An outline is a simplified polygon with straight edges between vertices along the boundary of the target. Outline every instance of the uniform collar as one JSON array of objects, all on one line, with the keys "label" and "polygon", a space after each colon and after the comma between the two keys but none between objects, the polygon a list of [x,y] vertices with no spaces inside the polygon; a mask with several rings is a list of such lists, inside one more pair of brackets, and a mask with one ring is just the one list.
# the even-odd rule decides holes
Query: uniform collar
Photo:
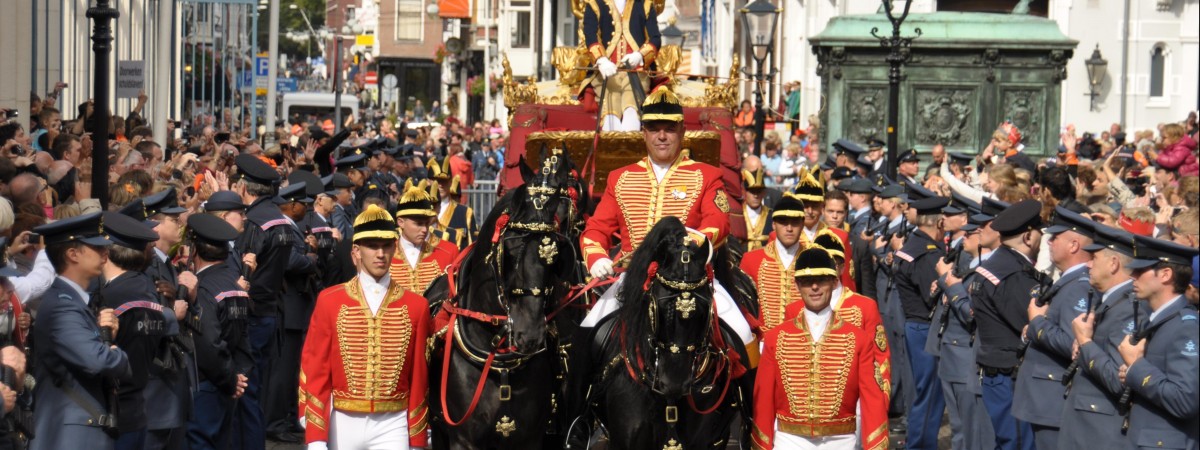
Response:
[{"label": "uniform collar", "polygon": [[1129,279],[1115,286],[1104,292],[1101,298],[1101,302],[1102,304],[1106,302],[1110,296],[1119,292],[1125,287],[1131,285],[1133,280]]},{"label": "uniform collar", "polygon": [[56,277],[62,281],[78,293],[78,295],[82,298],[84,306],[90,304],[90,295],[83,288],[73,281],[60,275]]}]

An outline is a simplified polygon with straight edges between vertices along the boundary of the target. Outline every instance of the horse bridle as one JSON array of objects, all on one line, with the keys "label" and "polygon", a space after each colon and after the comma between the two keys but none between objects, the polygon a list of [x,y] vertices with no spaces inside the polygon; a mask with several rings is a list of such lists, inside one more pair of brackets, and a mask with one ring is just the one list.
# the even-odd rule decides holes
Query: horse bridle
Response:
[{"label": "horse bridle", "polygon": [[[693,360],[691,373],[694,380],[703,374],[708,365],[708,356],[714,352],[711,338],[712,327],[705,325],[699,348],[695,343],[664,342],[658,339],[657,309],[659,301],[675,300],[675,309],[679,314],[681,319],[690,320],[690,315],[696,312],[696,301],[698,296],[693,292],[711,283],[706,274],[696,281],[675,280],[669,279],[655,271],[653,281],[673,292],[669,296],[656,296],[652,294],[653,289],[646,289],[646,295],[649,299],[647,308],[647,312],[650,323],[650,334],[645,338],[654,352],[651,370],[643,370],[641,381],[654,393],[664,395],[656,386],[660,352],[665,351],[676,354],[682,351],[695,352],[696,356]],[[711,321],[714,310],[712,305],[713,299],[709,298],[710,305],[701,314],[705,322]],[[680,262],[686,265],[690,263],[691,253],[688,249],[680,253]]]}]

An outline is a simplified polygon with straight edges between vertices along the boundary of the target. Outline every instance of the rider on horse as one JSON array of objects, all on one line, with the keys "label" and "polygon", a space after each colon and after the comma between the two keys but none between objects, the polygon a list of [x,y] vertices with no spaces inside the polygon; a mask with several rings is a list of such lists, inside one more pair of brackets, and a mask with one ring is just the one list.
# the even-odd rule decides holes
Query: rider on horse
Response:
[{"label": "rider on horse", "polygon": [[[720,169],[691,159],[682,153],[682,142],[685,132],[683,109],[678,97],[666,86],[661,86],[648,96],[643,106],[642,129],[648,153],[645,159],[617,169],[610,173],[605,191],[594,213],[588,221],[581,238],[581,248],[590,273],[595,279],[615,275],[614,266],[624,262],[655,224],[665,216],[675,216],[687,227],[705,235],[714,247],[723,245],[729,230],[729,202],[723,187]],[[753,367],[757,359],[758,347],[750,326],[731,296],[718,282],[714,286],[718,314],[744,344],[750,357],[747,366]],[[594,327],[601,319],[615,311],[619,306],[616,295],[622,282],[619,278],[599,299],[583,322],[582,327]],[[608,256],[614,234],[621,235],[621,248],[617,255],[617,264]]]}]

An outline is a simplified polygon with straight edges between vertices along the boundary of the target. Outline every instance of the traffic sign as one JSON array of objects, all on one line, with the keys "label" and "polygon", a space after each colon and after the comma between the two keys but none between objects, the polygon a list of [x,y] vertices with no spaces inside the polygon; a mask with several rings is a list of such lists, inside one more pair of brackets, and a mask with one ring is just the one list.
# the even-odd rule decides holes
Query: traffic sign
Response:
[{"label": "traffic sign", "polygon": [[269,69],[270,65],[268,58],[264,57],[255,57],[255,77],[267,77],[269,73]]},{"label": "traffic sign", "polygon": [[364,83],[370,85],[374,85],[378,84],[378,79],[377,72],[373,71],[366,72]]},{"label": "traffic sign", "polygon": [[383,84],[385,88],[391,89],[396,87],[398,83],[397,77],[393,74],[386,74],[383,79]]},{"label": "traffic sign", "polygon": [[281,93],[290,92],[298,92],[298,81],[294,78],[277,78],[276,90]]}]

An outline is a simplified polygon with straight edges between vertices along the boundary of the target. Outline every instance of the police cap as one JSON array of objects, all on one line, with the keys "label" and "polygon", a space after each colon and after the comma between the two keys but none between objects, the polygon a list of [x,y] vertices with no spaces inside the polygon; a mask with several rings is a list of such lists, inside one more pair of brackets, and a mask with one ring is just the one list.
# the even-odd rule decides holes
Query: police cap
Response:
[{"label": "police cap", "polygon": [[159,234],[142,222],[123,214],[111,212],[104,212],[104,230],[113,244],[137,250],[144,250],[148,244],[159,241]]},{"label": "police cap", "polygon": [[1200,250],[1172,242],[1140,235],[1135,235],[1135,242],[1136,258],[1126,266],[1132,270],[1140,270],[1153,267],[1161,262],[1189,266]]},{"label": "police cap", "polygon": [[872,185],[871,181],[864,178],[851,178],[853,179],[844,180],[838,184],[837,189],[845,192],[865,194],[873,193]]},{"label": "police cap", "polygon": [[189,233],[194,239],[203,240],[214,244],[223,245],[237,238],[239,234],[234,227],[215,215],[207,214],[190,214],[187,220],[187,226]]},{"label": "police cap", "polygon": [[1122,229],[1096,224],[1094,228],[1093,243],[1084,247],[1084,250],[1094,253],[1106,249],[1111,250],[1129,257],[1136,257],[1134,249],[1135,241],[1134,235]]},{"label": "police cap", "polygon": [[996,216],[991,227],[1003,237],[1015,236],[1030,230],[1041,228],[1043,224],[1040,215],[1042,206],[1041,202],[1034,200],[1024,200],[1013,205]]},{"label": "police cap", "polygon": [[902,152],[898,155],[898,160],[900,163],[909,162],[919,161],[918,153],[916,149],[909,149]]},{"label": "police cap", "polygon": [[847,154],[855,158],[867,151],[855,143],[846,139],[838,139],[833,145],[839,154]]},{"label": "police cap", "polygon": [[245,210],[248,206],[242,202],[241,197],[237,194],[231,191],[219,191],[212,194],[209,198],[203,205],[203,209],[208,212],[224,211]]},{"label": "police cap", "polygon": [[293,202],[306,203],[312,203],[314,200],[307,195],[307,182],[292,183],[279,191],[278,197],[285,203]]},{"label": "police cap", "polygon": [[178,206],[176,192],[174,187],[168,187],[166,190],[147,196],[142,199],[147,217],[151,217],[157,214],[165,214],[170,215],[184,213],[186,209]]},{"label": "police cap", "polygon": [[1068,231],[1072,231],[1089,238],[1094,238],[1094,232],[1095,224],[1091,219],[1059,205],[1055,209],[1051,224],[1044,232],[1054,235]]},{"label": "police cap", "polygon": [[60,220],[36,227],[32,231],[42,236],[45,245],[73,242],[81,242],[88,245],[97,246],[104,246],[113,244],[106,235],[103,223],[104,219],[101,212],[92,213]]},{"label": "police cap", "polygon": [[918,215],[930,215],[941,214],[943,209],[950,203],[950,199],[946,197],[936,196],[925,198],[910,203],[909,206],[915,209]]},{"label": "police cap", "polygon": [[257,157],[249,154],[240,154],[235,159],[235,164],[237,168],[237,172],[249,181],[270,186],[279,182],[280,176],[278,172],[268,164]]}]

